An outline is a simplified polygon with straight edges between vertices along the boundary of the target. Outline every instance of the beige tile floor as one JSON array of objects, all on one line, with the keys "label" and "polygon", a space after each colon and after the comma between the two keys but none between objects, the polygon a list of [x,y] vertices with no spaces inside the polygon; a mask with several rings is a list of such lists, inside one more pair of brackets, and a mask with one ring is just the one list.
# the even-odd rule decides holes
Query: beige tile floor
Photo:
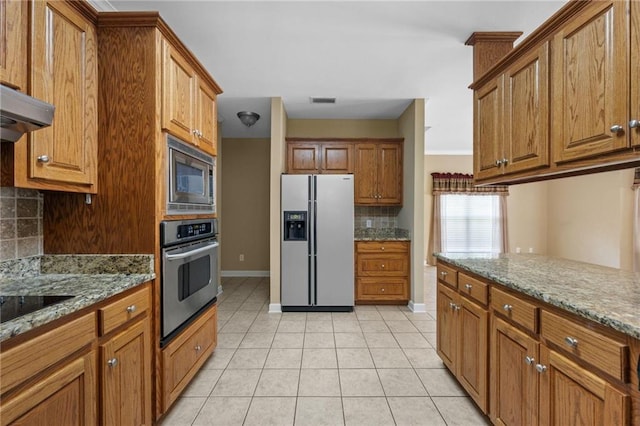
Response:
[{"label": "beige tile floor", "polygon": [[268,314],[269,283],[267,278],[223,278],[224,293],[219,298],[218,312],[219,330],[217,349],[162,422],[162,426],[199,425],[312,425],[364,425],[485,425],[489,423],[443,365],[435,351],[435,268],[425,267],[425,294],[427,313],[414,314],[405,306],[357,306],[353,313],[294,313]]}]

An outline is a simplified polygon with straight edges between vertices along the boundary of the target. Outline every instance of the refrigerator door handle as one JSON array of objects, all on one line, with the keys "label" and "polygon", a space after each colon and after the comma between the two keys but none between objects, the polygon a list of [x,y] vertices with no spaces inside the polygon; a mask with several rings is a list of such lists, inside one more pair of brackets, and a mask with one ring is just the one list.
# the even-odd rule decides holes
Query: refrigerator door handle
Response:
[{"label": "refrigerator door handle", "polygon": [[310,216],[313,208],[312,199],[312,192],[313,188],[312,181],[312,176],[308,176],[308,214],[307,235],[308,257],[308,278],[307,282],[308,290],[308,305],[311,306],[312,304],[312,299],[313,273],[314,267],[313,267],[312,232],[311,228],[313,225],[311,222],[311,218]]},{"label": "refrigerator door handle", "polygon": [[313,174],[313,220],[312,224],[313,232],[313,294],[313,305],[317,305],[317,284],[318,280],[317,261],[317,247],[318,249],[317,240],[317,176]]}]

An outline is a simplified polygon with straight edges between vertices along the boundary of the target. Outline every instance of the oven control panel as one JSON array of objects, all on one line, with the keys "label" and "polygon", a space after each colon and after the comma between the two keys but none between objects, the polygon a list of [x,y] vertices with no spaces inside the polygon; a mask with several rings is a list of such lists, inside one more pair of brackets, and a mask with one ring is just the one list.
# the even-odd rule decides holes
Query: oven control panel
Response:
[{"label": "oven control panel", "polygon": [[203,235],[207,234],[211,234],[212,230],[212,225],[209,221],[205,223],[200,223],[185,225],[179,225],[177,228],[177,238],[185,238]]},{"label": "oven control panel", "polygon": [[165,247],[180,243],[200,240],[216,236],[218,232],[217,223],[217,219],[194,219],[190,220],[185,220],[165,221],[161,222],[161,246]]}]

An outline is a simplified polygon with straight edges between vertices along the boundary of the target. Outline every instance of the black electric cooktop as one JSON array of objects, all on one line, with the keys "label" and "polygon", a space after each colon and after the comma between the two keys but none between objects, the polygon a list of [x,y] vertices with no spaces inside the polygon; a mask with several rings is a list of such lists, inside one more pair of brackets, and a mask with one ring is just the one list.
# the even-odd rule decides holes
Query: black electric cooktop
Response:
[{"label": "black electric cooktop", "polygon": [[0,324],[16,318],[36,311],[63,301],[70,299],[75,296],[62,295],[64,296],[0,296]]}]

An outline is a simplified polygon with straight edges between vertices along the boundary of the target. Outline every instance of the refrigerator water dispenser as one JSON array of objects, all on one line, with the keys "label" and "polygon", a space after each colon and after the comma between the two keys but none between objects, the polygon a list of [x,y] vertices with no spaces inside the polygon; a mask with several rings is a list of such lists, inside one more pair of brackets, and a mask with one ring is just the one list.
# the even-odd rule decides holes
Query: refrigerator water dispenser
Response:
[{"label": "refrigerator water dispenser", "polygon": [[307,211],[284,211],[284,241],[307,241]]}]

